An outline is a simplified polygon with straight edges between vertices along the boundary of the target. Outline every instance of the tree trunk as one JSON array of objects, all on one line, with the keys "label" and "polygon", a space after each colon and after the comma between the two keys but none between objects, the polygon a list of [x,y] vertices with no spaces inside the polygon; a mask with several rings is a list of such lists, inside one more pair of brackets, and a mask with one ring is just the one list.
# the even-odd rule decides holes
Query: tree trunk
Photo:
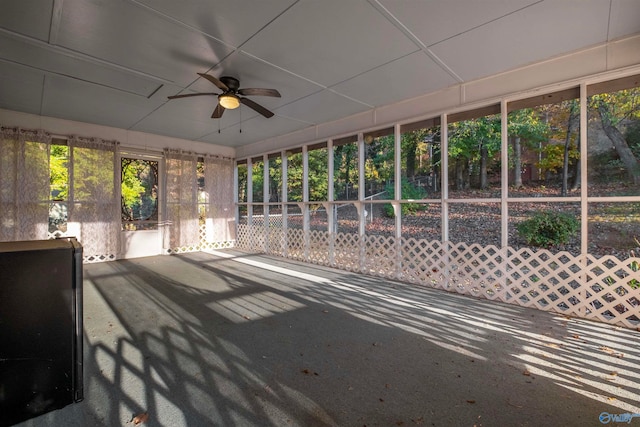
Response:
[{"label": "tree trunk", "polygon": [[486,189],[488,185],[487,174],[488,154],[488,150],[483,144],[480,149],[481,158],[480,169],[480,189]]},{"label": "tree trunk", "polygon": [[522,174],[521,151],[520,136],[516,136],[512,138],[513,143],[514,159],[514,188],[521,188],[523,184],[522,183]]},{"label": "tree trunk", "polygon": [[569,116],[567,123],[567,130],[565,139],[563,156],[562,177],[561,195],[565,197],[568,193],[569,158],[571,143],[571,137],[578,125],[577,121],[579,118],[579,110],[576,101],[571,101]]},{"label": "tree trunk", "polygon": [[[580,157],[572,164],[573,176],[573,181],[571,187],[572,192],[576,190],[580,187],[581,180],[581,176]],[[580,156],[581,156],[580,149],[580,137],[578,134],[577,144],[577,148]]]},{"label": "tree trunk", "polygon": [[418,144],[416,140],[412,140],[407,146],[406,155],[406,174],[407,178],[412,178],[415,176],[416,164],[416,153]]},{"label": "tree trunk", "polygon": [[600,101],[597,108],[601,119],[601,123],[604,131],[607,136],[612,142],[617,153],[625,167],[630,180],[635,184],[640,184],[640,164],[630,149],[623,135],[616,127],[612,125],[609,115],[610,115],[608,107],[603,101]]},{"label": "tree trunk", "polygon": [[455,165],[456,183],[456,189],[459,190],[464,190],[464,162],[462,158],[458,158],[456,161]]}]

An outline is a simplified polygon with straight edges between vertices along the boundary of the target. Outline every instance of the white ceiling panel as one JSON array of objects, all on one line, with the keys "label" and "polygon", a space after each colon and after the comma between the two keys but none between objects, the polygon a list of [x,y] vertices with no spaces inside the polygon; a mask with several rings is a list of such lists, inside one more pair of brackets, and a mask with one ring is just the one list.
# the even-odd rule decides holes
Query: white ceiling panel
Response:
[{"label": "white ceiling panel", "polygon": [[158,101],[139,96],[126,93],[105,87],[69,78],[58,76],[46,76],[43,94],[42,109],[42,115],[128,129],[135,123],[147,114],[147,110],[150,105],[158,106]]},{"label": "white ceiling panel", "polygon": [[53,0],[21,0],[19,1],[4,1],[0,2],[0,27],[20,34],[38,39],[42,41],[47,41],[49,37],[53,6]]},{"label": "white ceiling panel", "polygon": [[65,0],[58,36],[57,44],[75,51],[101,58],[112,63],[180,84],[185,85],[193,81],[196,71],[203,71],[216,64],[230,53],[232,49],[198,32],[189,29],[137,5],[121,0],[105,1]]},{"label": "white ceiling panel", "polygon": [[7,37],[0,46],[0,56],[8,61],[27,66],[46,73],[69,77],[103,86],[146,97],[155,92],[162,83],[157,80],[134,73],[118,67],[110,67],[86,57],[51,46],[45,43],[34,42],[24,38]]},{"label": "white ceiling panel", "polygon": [[198,139],[200,141],[208,142],[221,145],[237,147],[268,138],[293,132],[310,126],[309,124],[281,117],[275,116],[271,119],[267,120],[260,116],[256,116],[250,119],[241,121],[242,123],[237,122],[232,125],[222,128],[219,134],[217,130]]},{"label": "white ceiling panel", "polygon": [[611,14],[608,38],[612,40],[626,35],[640,32],[640,2],[637,0],[612,0],[611,5]]},{"label": "white ceiling panel", "polygon": [[[250,56],[241,52],[236,52],[228,57],[224,62],[207,73],[216,77],[229,76],[237,78],[240,82],[240,88],[275,88],[282,94],[282,98],[258,97],[249,97],[268,108],[276,108],[323,89],[322,87]],[[218,88],[204,78],[200,78],[188,89],[198,92],[221,92]]]},{"label": "white ceiling panel", "polygon": [[331,86],[373,68],[415,51],[417,46],[364,0],[325,0],[321,1],[301,0],[261,32],[259,37],[253,38],[242,47],[244,51],[271,63],[326,86]]},{"label": "white ceiling panel", "polygon": [[419,51],[350,79],[331,88],[336,91],[354,98],[373,106],[379,106],[424,94],[456,83],[455,79],[444,70],[422,51]]},{"label": "white ceiling panel", "polygon": [[[355,101],[340,95],[327,89],[316,93],[279,108],[275,111],[277,115],[306,122],[310,124],[315,124],[334,120],[370,109],[367,105]],[[332,108],[325,108],[329,106]]]},{"label": "white ceiling panel", "polygon": [[29,68],[3,61],[0,61],[0,108],[20,111],[35,114],[40,114],[41,98],[42,96],[44,77],[43,73],[37,71]]},{"label": "white ceiling panel", "polygon": [[505,17],[446,40],[431,47],[431,51],[459,76],[466,81],[486,76],[581,48],[591,46],[606,39],[608,22],[609,6],[609,2],[598,0],[582,0],[580,1],[564,1],[542,2]]},{"label": "white ceiling panel", "polygon": [[137,0],[137,2],[192,27],[197,29],[234,47],[239,47],[246,41],[257,33],[271,21],[297,1],[293,0],[218,0],[214,1],[208,0],[192,0],[188,1],[164,0]]},{"label": "white ceiling panel", "polygon": [[448,0],[412,1],[400,0],[378,0],[389,13],[400,22],[427,47],[475,28],[512,13],[540,1],[541,0],[484,0],[480,1]]}]

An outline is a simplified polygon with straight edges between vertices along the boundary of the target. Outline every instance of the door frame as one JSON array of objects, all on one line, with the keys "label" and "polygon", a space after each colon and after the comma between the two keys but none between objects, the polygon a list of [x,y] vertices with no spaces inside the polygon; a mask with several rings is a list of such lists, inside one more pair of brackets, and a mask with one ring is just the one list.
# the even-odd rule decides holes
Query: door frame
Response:
[{"label": "door frame", "polygon": [[[158,163],[157,192],[157,211],[158,215],[156,228],[152,230],[139,230],[131,231],[120,228],[120,253],[118,258],[125,259],[159,255],[163,253],[163,237],[164,201],[165,188],[164,181],[164,171],[165,165],[163,153],[159,152],[144,151],[132,149],[121,149],[118,157],[117,186],[119,199],[122,200],[122,158],[154,161]],[[121,225],[122,223],[122,214],[120,208],[119,212]]]}]

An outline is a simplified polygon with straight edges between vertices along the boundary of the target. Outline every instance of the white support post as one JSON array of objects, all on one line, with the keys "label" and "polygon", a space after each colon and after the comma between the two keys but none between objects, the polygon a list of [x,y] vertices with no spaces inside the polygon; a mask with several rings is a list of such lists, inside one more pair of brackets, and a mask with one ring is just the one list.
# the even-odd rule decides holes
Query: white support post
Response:
[{"label": "white support post", "polygon": [[334,153],[333,140],[329,139],[327,142],[328,191],[327,198],[329,203],[326,204],[326,208],[328,223],[329,249],[329,263],[331,266],[335,266],[335,245],[337,230],[336,205],[333,203],[334,199]]},{"label": "white support post", "polygon": [[585,298],[585,294],[584,290],[587,285],[588,253],[588,201],[587,197],[588,181],[588,123],[587,88],[586,83],[582,82],[580,88],[580,167],[581,221],[581,254],[579,262],[581,266],[580,271],[580,279],[579,281],[582,285],[578,293],[580,302],[580,306],[577,310],[583,318],[586,312]]},{"label": "white support post", "polygon": [[288,157],[286,151],[281,151],[281,173],[282,177],[281,190],[282,197],[281,198],[282,230],[282,235],[283,235],[281,251],[282,256],[288,257],[288,208],[287,204],[288,200]]},{"label": "white support post", "polygon": [[449,210],[448,201],[448,186],[449,188],[448,176],[448,118],[446,114],[441,114],[441,159],[442,163],[441,174],[441,182],[442,186],[441,191],[441,239],[443,247],[443,260],[444,266],[443,270],[444,280],[448,282],[449,280],[451,268],[450,267],[449,244],[448,221],[448,214]]},{"label": "white support post", "polygon": [[308,148],[305,144],[302,148],[303,172],[303,186],[302,190],[303,196],[303,204],[301,204],[302,208],[303,220],[304,248],[304,257],[305,261],[309,261],[310,253],[310,234],[309,201],[309,190],[308,179],[309,175],[308,158]]},{"label": "white support post", "polygon": [[364,203],[365,197],[365,179],[364,154],[365,150],[363,133],[359,132],[357,137],[358,155],[358,201],[356,205],[359,219],[359,229],[358,227],[360,255],[359,258],[360,271],[364,273],[366,260],[365,241],[366,220]]},{"label": "white support post", "polygon": [[396,279],[401,279],[402,275],[402,267],[404,255],[403,253],[402,236],[402,224],[401,205],[399,201],[402,199],[402,195],[401,191],[402,187],[401,182],[402,177],[401,138],[401,128],[400,124],[395,124],[394,129],[394,195],[392,205],[395,216],[395,242],[396,251],[395,268],[395,275]]},{"label": "white support post", "polygon": [[268,254],[270,250],[270,246],[269,242],[270,232],[269,206],[270,194],[269,171],[269,159],[267,154],[263,154],[263,202],[262,200],[263,209],[264,238],[263,251]]},{"label": "white support post", "polygon": [[442,113],[441,118],[441,161],[442,165],[441,170],[441,186],[442,184],[441,193],[441,239],[443,243],[449,241],[448,226],[448,189],[449,185],[448,178],[448,128],[447,115]]},{"label": "white support post", "polygon": [[501,242],[502,262],[500,269],[502,276],[501,285],[506,289],[508,278],[508,205],[507,201],[508,197],[508,179],[509,175],[508,152],[508,146],[509,142],[508,135],[508,105],[505,99],[501,103]]},{"label": "white support post", "polygon": [[250,237],[249,241],[251,250],[255,250],[255,230],[253,230],[253,163],[251,158],[247,158],[247,224],[248,232]]}]

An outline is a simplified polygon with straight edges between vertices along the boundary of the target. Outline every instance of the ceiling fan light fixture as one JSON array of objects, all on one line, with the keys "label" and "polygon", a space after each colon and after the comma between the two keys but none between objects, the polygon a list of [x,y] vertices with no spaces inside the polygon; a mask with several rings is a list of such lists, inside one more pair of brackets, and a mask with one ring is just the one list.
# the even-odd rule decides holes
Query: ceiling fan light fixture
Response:
[{"label": "ceiling fan light fixture", "polygon": [[232,94],[222,94],[220,95],[219,96],[219,104],[226,109],[234,109],[239,107],[240,105],[240,101],[238,97],[236,95]]}]

